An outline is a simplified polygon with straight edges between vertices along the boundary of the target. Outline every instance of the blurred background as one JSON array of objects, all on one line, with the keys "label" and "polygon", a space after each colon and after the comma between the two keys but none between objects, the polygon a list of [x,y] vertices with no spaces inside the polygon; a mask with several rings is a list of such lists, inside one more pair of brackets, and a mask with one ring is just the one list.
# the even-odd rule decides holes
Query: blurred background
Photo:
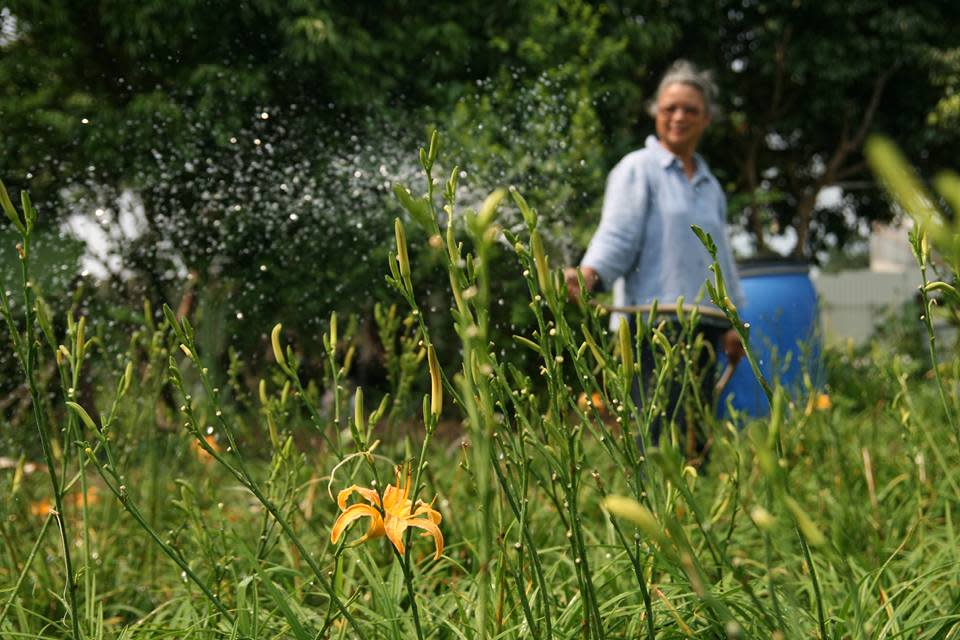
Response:
[{"label": "blurred background", "polygon": [[[679,56],[715,70],[723,111],[704,139],[702,152],[728,194],[730,230],[740,257],[786,255],[810,262],[821,299],[821,319],[829,341],[866,340],[879,327],[887,333],[913,330],[892,319],[911,312],[914,267],[898,213],[885,201],[860,152],[867,133],[887,133],[925,175],[955,163],[960,131],[960,4],[940,1],[827,0],[815,3],[780,0],[602,2],[528,0],[443,3],[257,0],[252,2],[161,0],[105,3],[27,0],[0,4],[0,174],[12,193],[29,190],[41,212],[35,284],[60,318],[67,309],[110,320],[102,332],[134,325],[130,310],[165,302],[194,318],[211,365],[221,371],[266,358],[268,329],[280,320],[305,354],[321,354],[320,338],[332,311],[356,315],[355,334],[369,336],[370,350],[358,354],[355,376],[374,386],[385,376],[372,320],[375,302],[394,300],[383,284],[394,216],[403,215],[391,192],[397,181],[422,191],[423,177],[415,155],[434,127],[443,135],[439,174],[460,172],[460,200],[469,207],[497,186],[516,185],[545,220],[553,266],[576,263],[597,221],[606,172],[653,130],[645,109],[662,71]],[[446,276],[422,249],[426,239],[408,226],[418,289],[435,327],[449,321]],[[507,335],[530,320],[513,260],[502,260],[493,323]],[[0,276],[9,290],[18,274],[13,233],[0,236]],[[21,384],[9,352],[3,350],[0,389],[5,395]],[[518,212],[505,210],[503,225],[521,224]]]}]

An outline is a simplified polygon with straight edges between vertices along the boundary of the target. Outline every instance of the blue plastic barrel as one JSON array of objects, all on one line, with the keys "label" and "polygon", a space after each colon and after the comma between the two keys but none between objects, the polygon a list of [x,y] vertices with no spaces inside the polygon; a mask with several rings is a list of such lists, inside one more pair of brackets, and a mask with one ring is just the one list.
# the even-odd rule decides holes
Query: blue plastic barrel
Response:
[{"label": "blue plastic barrel", "polygon": [[[821,351],[817,296],[809,275],[809,266],[804,262],[784,260],[757,260],[740,262],[737,266],[746,303],[739,309],[741,318],[750,325],[750,346],[764,377],[773,385],[776,380],[795,397],[803,383],[803,373],[808,371],[815,382],[819,380]],[[728,398],[735,409],[751,417],[762,417],[769,413],[769,402],[745,357],[739,364],[720,399],[720,411],[725,414]],[[721,356],[721,368],[726,364]]]}]

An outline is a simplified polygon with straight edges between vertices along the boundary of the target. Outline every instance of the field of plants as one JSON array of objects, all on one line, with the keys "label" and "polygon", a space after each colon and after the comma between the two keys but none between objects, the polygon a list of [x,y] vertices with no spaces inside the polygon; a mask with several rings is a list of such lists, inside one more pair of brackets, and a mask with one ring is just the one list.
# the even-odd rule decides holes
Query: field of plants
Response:
[{"label": "field of plants", "polygon": [[[958,535],[960,359],[935,345],[932,314],[953,314],[960,297],[952,287],[960,258],[956,232],[891,145],[876,139],[867,157],[904,210],[911,213],[926,354],[899,353],[883,343],[826,353],[827,386],[786,390],[764,380],[772,410],[764,419],[717,419],[700,398],[692,366],[704,344],[684,337],[672,343],[655,320],[641,318],[636,336],[625,327],[611,334],[598,306],[567,301],[559,271],[546,254],[537,213],[515,189],[493,191],[474,212],[456,202],[458,170],[437,176],[437,137],[419,155],[427,183],[394,190],[407,214],[395,222],[395,247],[384,270],[393,297],[377,305],[376,321],[389,393],[370,393],[351,376],[360,337],[355,323],[333,316],[324,324],[323,352],[305,352],[281,325],[259,327],[267,364],[254,372],[236,358],[220,377],[196,337],[203,329],[169,307],[131,310],[122,324],[71,312],[57,318],[31,280],[37,213],[25,193],[19,207],[2,190],[2,208],[17,233],[22,288],[2,294],[5,347],[15,354],[24,384],[5,406],[18,408],[22,450],[4,452],[0,474],[0,635],[5,638],[646,638],[960,638],[960,539]],[[406,235],[415,233],[427,239],[423,253],[448,282],[453,335],[439,336],[422,309]],[[682,386],[688,414],[712,442],[709,465],[691,464],[676,420],[656,448],[647,439],[671,384]],[[489,322],[499,282],[492,275],[495,262],[527,287],[532,323],[501,345]],[[705,289],[746,340],[749,332],[727,297],[716,264]],[[946,174],[935,183],[943,202],[960,212],[960,178]],[[635,348],[648,341],[658,355],[655,372],[638,371]],[[456,363],[442,366],[434,343],[457,344]],[[498,223],[507,208],[520,213],[523,228],[510,231]],[[629,391],[638,376],[656,381],[635,403]]]}]

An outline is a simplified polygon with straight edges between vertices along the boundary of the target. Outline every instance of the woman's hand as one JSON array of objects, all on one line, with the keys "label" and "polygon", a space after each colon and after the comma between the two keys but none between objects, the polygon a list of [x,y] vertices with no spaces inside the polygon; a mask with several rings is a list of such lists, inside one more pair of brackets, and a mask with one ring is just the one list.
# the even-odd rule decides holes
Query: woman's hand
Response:
[{"label": "woman's hand", "polygon": [[[579,299],[582,293],[580,289],[576,267],[568,267],[563,271],[569,299],[574,302]],[[583,266],[579,268],[583,277],[584,283],[588,291],[592,291],[599,278],[599,274],[591,267],[587,266]]]},{"label": "woman's hand", "polygon": [[734,329],[730,329],[721,336],[721,346],[730,364],[735,365],[740,361],[745,354],[745,350],[738,334]]}]

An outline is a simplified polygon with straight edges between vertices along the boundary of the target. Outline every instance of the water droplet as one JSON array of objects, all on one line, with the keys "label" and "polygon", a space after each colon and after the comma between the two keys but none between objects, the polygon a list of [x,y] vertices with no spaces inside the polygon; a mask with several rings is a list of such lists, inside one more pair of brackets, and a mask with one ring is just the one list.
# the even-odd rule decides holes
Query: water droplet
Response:
[{"label": "water droplet", "polygon": [[269,118],[269,114],[268,113],[264,111],[265,112],[261,112],[260,117],[262,120],[266,120]]}]

